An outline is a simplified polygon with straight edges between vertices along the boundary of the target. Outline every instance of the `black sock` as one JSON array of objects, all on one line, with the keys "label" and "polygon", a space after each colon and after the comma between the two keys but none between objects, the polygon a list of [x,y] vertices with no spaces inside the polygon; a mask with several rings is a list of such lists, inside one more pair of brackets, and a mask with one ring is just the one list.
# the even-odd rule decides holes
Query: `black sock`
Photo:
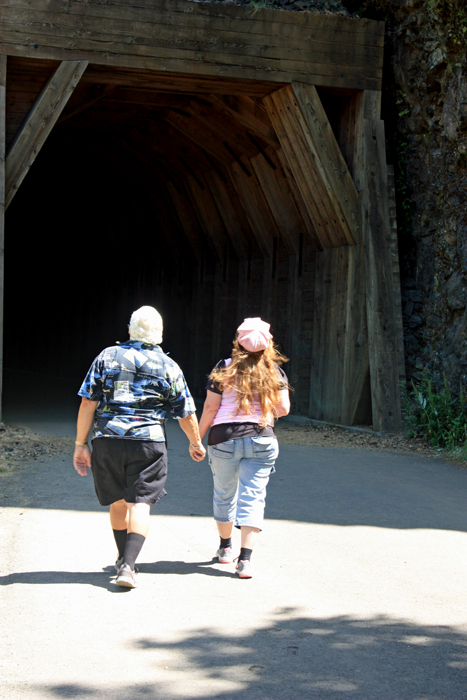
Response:
[{"label": "black sock", "polygon": [[140,552],[145,541],[145,537],[139,534],[135,533],[128,533],[127,540],[123,556],[123,563],[129,566],[133,571],[135,567],[135,562]]},{"label": "black sock", "polygon": [[242,547],[240,551],[239,560],[240,561],[250,560],[251,558],[252,553],[252,549]]},{"label": "black sock", "polygon": [[118,550],[118,558],[124,557],[123,556],[127,539],[127,529],[121,530],[117,530],[113,529],[113,533]]},{"label": "black sock", "polygon": [[222,538],[221,536],[220,541],[220,548],[226,549],[227,548],[231,548],[232,543],[231,541],[231,537],[227,538]]}]

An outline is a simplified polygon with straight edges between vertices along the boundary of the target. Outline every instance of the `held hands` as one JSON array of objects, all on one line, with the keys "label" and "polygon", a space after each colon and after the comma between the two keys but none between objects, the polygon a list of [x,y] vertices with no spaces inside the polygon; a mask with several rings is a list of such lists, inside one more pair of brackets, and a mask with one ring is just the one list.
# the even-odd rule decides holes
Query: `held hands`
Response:
[{"label": "held hands", "polygon": [[73,464],[78,474],[82,476],[86,476],[91,465],[91,453],[88,445],[80,445],[75,447],[73,459]]},{"label": "held hands", "polygon": [[189,452],[193,460],[198,462],[203,460],[206,454],[206,450],[202,444],[195,446],[190,443],[189,448]]}]

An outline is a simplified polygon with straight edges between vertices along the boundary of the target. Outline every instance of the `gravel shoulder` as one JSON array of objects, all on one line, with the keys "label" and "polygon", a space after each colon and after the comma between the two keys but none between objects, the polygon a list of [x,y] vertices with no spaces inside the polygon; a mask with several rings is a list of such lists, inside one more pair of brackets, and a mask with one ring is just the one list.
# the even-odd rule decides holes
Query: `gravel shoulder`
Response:
[{"label": "gravel shoulder", "polygon": [[[415,453],[427,456],[449,458],[446,452],[433,449],[425,439],[419,438],[409,439],[402,433],[381,436],[363,432],[351,432],[342,428],[329,426],[317,426],[310,424],[279,421],[275,428],[280,444],[372,450],[388,450],[400,453]],[[32,460],[42,462],[47,458],[72,453],[74,448],[74,440],[68,437],[38,434],[26,428],[0,424],[0,476],[14,472],[23,464]],[[467,462],[456,461],[458,465],[467,466]]]}]

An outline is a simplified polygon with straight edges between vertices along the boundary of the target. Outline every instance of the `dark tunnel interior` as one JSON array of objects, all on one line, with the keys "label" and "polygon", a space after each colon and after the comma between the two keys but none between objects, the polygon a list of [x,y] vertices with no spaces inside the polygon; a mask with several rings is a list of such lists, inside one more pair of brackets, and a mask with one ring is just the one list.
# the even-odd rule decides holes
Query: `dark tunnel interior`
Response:
[{"label": "dark tunnel interior", "polygon": [[[127,325],[132,311],[144,304],[155,306],[164,318],[164,348],[183,368],[190,384],[190,320],[182,299],[170,305],[170,289],[163,292],[165,280],[183,277],[185,289],[196,272],[196,263],[189,251],[177,262],[172,255],[154,212],[157,208],[157,191],[150,200],[126,167],[115,169],[115,152],[112,159],[106,157],[106,148],[111,149],[103,132],[57,127],[50,136],[20,188],[6,214],[4,364],[4,407],[6,414],[20,393],[23,401],[51,398],[64,406],[74,397],[91,362],[101,349],[127,337]],[[226,339],[223,350],[229,354],[231,337]],[[196,387],[202,386],[204,378],[197,378]],[[232,319],[232,338],[236,320]]]}]

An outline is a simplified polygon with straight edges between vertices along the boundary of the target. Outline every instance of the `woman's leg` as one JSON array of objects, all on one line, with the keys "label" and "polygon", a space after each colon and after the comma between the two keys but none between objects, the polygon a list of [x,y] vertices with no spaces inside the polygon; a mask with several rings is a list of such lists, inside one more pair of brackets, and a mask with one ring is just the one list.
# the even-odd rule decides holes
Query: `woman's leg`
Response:
[{"label": "woman's leg", "polygon": [[216,554],[220,563],[224,564],[231,563],[233,559],[231,537],[236,506],[238,483],[238,456],[236,456],[235,441],[231,440],[215,446],[208,446],[209,463],[213,474],[213,510],[220,541],[219,547]]},{"label": "woman's leg", "polygon": [[253,550],[257,540],[260,530],[261,529],[249,526],[241,526],[241,549],[245,548]]},{"label": "woman's leg", "polygon": [[216,523],[218,531],[220,538],[224,539],[228,539],[231,538],[232,531],[233,527],[233,522],[234,521],[225,523],[216,521]]}]

